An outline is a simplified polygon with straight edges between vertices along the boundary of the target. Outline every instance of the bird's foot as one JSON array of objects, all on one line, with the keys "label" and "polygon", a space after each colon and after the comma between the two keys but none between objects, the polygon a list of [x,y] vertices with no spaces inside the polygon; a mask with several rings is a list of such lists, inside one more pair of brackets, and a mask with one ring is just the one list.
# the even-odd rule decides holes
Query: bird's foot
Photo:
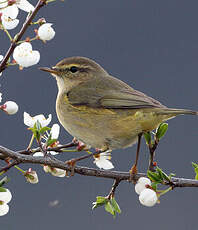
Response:
[{"label": "bird's foot", "polygon": [[65,162],[68,166],[72,167],[71,168],[71,170],[70,173],[71,171],[70,176],[74,176],[74,170],[76,163],[76,159],[72,159]]},{"label": "bird's foot", "polygon": [[136,181],[136,177],[135,179],[137,172],[138,174],[137,166],[134,164],[130,170],[129,172],[130,174],[129,181],[131,182],[135,182]]}]

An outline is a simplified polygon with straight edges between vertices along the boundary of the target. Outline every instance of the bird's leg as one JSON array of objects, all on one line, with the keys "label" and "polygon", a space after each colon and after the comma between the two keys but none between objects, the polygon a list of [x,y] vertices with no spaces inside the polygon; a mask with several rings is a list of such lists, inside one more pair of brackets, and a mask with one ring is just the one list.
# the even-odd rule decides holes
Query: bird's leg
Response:
[{"label": "bird's leg", "polygon": [[133,178],[135,174],[136,175],[138,171],[137,169],[137,165],[138,161],[140,148],[141,142],[142,133],[138,134],[138,141],[136,153],[136,157],[134,165],[132,167],[129,172],[130,172],[130,182]]}]

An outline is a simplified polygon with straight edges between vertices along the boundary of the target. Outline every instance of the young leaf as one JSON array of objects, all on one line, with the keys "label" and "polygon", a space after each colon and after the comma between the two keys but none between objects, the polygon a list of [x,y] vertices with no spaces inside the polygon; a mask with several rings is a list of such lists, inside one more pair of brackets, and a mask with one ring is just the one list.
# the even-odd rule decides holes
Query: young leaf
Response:
[{"label": "young leaf", "polygon": [[93,203],[92,210],[99,207],[103,206],[105,203],[101,203],[93,202],[92,205]]},{"label": "young leaf", "polygon": [[108,200],[106,197],[98,196],[96,198],[96,202],[99,203],[106,203]]},{"label": "young leaf", "polygon": [[93,209],[98,208],[98,207],[102,206],[108,202],[108,199],[105,197],[99,196],[97,197],[96,198],[96,202],[91,203],[93,204],[92,210]]},{"label": "young leaf", "polygon": [[111,204],[109,200],[105,205],[105,210],[114,216],[116,215],[116,213],[113,206]]},{"label": "young leaf", "polygon": [[114,197],[112,198],[111,198],[110,202],[111,200],[111,205],[112,205],[115,211],[115,212],[120,213],[121,213],[121,210],[119,206]]},{"label": "young leaf", "polygon": [[162,181],[162,180],[158,173],[153,172],[149,170],[148,169],[147,174],[148,177],[151,181],[161,183]]},{"label": "young leaf", "polygon": [[40,129],[40,133],[41,135],[45,133],[45,132],[50,130],[52,129],[48,127],[44,127]]},{"label": "young leaf", "polygon": [[0,188],[0,192],[6,192],[7,190],[5,188],[1,187]]},{"label": "young leaf", "polygon": [[156,136],[157,139],[159,140],[164,136],[168,129],[168,124],[166,123],[161,123],[157,129]]},{"label": "young leaf", "polygon": [[150,132],[146,132],[145,134],[144,132],[144,137],[147,145],[149,145],[151,142],[151,133]]},{"label": "young leaf", "polygon": [[53,144],[58,140],[56,139],[48,139],[47,142],[47,146],[49,146]]},{"label": "young leaf", "polygon": [[197,164],[193,162],[192,161],[192,165],[194,168],[198,168],[198,164]]}]

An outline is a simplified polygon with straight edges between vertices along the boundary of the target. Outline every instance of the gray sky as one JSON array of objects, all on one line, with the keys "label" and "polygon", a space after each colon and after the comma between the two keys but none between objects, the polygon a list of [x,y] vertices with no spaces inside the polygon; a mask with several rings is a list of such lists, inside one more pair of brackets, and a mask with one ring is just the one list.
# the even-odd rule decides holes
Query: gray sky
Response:
[{"label": "gray sky", "polygon": [[[7,69],[0,80],[1,90],[4,100],[14,100],[19,104],[20,109],[16,116],[7,116],[1,112],[1,121],[0,144],[15,150],[26,148],[31,135],[22,122],[24,110],[32,115],[43,113],[46,115],[51,113],[53,117],[52,123],[56,123],[55,104],[57,89],[55,80],[49,75],[38,70],[38,66],[52,66],[65,57],[74,56],[85,56],[93,59],[103,66],[108,72],[126,82],[135,88],[160,101],[169,107],[184,108],[198,110],[197,102],[198,68],[198,31],[197,27],[198,17],[197,11],[198,7],[198,1],[170,0],[163,1],[159,0],[102,0],[98,1],[86,0],[74,0],[70,1],[52,3],[40,11],[39,16],[54,24],[56,35],[54,39],[46,44],[39,41],[32,43],[34,49],[41,51],[41,60],[38,65],[20,71],[15,67]],[[192,230],[197,223],[197,189],[193,188],[177,189],[162,197],[160,204],[152,208],[148,208],[141,206],[132,184],[125,182],[121,183],[116,194],[116,198],[122,210],[121,214],[114,219],[101,208],[91,211],[92,203],[97,195],[107,195],[113,181],[102,179],[86,177],[76,175],[70,179],[56,178],[44,173],[41,167],[32,165],[22,165],[23,169],[30,167],[38,170],[40,183],[36,185],[26,183],[23,177],[14,169],[10,170],[9,175],[12,181],[6,186],[12,191],[13,195],[9,214],[1,218],[1,228],[26,230],[45,229],[49,230],[70,228],[95,229],[112,229],[117,230],[122,228],[159,229],[164,230],[169,229]],[[157,164],[168,173],[173,172],[179,177],[193,178],[194,174],[191,165],[191,161],[198,162],[197,145],[197,128],[198,118],[191,116],[181,116],[169,121],[169,131],[160,144],[157,151]],[[132,147],[124,150],[114,151],[112,160],[116,170],[128,171],[134,160],[136,147]],[[145,172],[148,164],[148,151],[144,143],[141,148],[140,171]],[[6,37],[1,30],[0,43],[0,53],[4,54],[9,45]],[[71,137],[62,127],[60,140],[62,144],[70,141]],[[93,161],[90,159],[79,164],[94,167]],[[48,203],[58,200],[58,205],[51,207]],[[66,154],[61,159],[69,159]],[[24,12],[20,12],[20,16],[24,16]]]}]

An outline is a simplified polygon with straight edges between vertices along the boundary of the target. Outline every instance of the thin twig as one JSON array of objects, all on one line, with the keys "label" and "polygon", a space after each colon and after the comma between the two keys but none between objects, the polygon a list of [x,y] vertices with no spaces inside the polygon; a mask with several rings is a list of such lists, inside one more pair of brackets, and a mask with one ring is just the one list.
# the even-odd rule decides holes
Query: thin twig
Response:
[{"label": "thin twig", "polygon": [[114,197],[116,189],[121,181],[122,180],[116,179],[113,184],[111,189],[107,197],[108,199],[112,199],[110,198]]},{"label": "thin twig", "polygon": [[148,145],[150,154],[149,165],[149,170],[151,171],[155,171],[155,167],[154,162],[155,151],[157,147],[159,142],[156,140],[155,140],[154,144],[151,144],[151,143]]},{"label": "thin twig", "polygon": [[9,48],[1,63],[0,64],[0,72],[2,72],[6,67],[6,65],[16,46],[17,46],[17,42],[20,41],[22,37],[26,31],[28,27],[36,15],[37,13],[40,9],[42,7],[46,4],[46,0],[39,0],[34,10],[31,14],[27,19],[25,23],[23,25],[19,33],[16,35]]}]

